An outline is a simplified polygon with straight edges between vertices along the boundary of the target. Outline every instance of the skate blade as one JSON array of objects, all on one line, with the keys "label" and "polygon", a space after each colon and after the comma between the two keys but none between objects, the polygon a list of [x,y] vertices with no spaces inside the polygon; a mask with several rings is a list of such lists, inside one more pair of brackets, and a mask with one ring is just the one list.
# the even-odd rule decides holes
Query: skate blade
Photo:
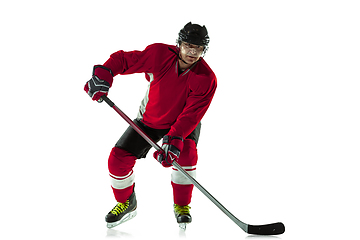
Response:
[{"label": "skate blade", "polygon": [[107,223],[107,228],[112,228],[117,226],[125,222],[130,220],[136,216],[137,214],[136,210],[135,210],[133,211],[129,213],[128,213],[122,217],[122,219],[118,220],[120,221],[109,223]]},{"label": "skate blade", "polygon": [[188,223],[179,223],[179,228],[183,230],[184,232],[186,229],[186,227]]}]

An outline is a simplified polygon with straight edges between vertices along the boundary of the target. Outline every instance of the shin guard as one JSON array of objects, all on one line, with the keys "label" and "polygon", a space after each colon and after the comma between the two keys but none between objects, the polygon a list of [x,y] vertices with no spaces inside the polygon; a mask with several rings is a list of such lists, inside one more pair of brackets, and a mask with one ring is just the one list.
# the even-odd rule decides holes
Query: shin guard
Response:
[{"label": "shin guard", "polygon": [[116,201],[121,203],[125,203],[132,193],[135,179],[135,176],[133,172],[133,168],[135,164],[136,157],[130,153],[120,148],[114,147],[111,152],[108,161],[108,166],[111,184]]},{"label": "shin guard", "polygon": [[[189,205],[191,201],[193,185],[182,173],[173,168],[171,176],[171,182],[173,189],[174,203],[181,206]],[[183,168],[194,178],[196,177],[196,166],[198,158],[196,145],[194,141],[189,139],[184,139],[184,147],[177,162]]]}]

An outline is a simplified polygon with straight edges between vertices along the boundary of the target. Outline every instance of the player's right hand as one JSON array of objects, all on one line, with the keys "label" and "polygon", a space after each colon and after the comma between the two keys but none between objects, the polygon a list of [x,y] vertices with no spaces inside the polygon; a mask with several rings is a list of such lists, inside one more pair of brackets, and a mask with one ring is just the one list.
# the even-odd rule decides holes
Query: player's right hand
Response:
[{"label": "player's right hand", "polygon": [[153,155],[155,159],[159,161],[164,167],[168,167],[172,166],[173,161],[176,161],[179,157],[184,145],[182,137],[174,137],[167,135],[166,134],[163,138],[162,150],[155,151]]},{"label": "player's right hand", "polygon": [[94,66],[94,69],[92,78],[85,84],[84,89],[89,96],[95,101],[102,102],[102,101],[101,97],[104,95],[108,96],[107,95],[112,84],[113,80],[113,76],[111,70],[104,67],[100,65],[96,65],[98,66]]}]

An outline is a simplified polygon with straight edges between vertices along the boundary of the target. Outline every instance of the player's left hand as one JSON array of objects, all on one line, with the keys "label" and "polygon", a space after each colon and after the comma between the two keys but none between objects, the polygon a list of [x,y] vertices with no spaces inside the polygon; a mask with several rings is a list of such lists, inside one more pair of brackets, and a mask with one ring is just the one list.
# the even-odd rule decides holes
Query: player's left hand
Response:
[{"label": "player's left hand", "polygon": [[178,159],[183,148],[183,138],[181,137],[174,137],[167,135],[166,134],[163,138],[163,142],[162,147],[163,151],[155,151],[154,154],[154,158],[158,160],[164,167],[168,167],[172,166],[173,161],[175,161]]}]

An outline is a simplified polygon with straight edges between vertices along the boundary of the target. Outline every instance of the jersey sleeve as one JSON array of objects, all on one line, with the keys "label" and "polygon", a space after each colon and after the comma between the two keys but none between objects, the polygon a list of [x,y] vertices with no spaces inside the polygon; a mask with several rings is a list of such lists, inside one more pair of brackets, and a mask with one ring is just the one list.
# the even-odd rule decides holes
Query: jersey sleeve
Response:
[{"label": "jersey sleeve", "polygon": [[214,74],[211,78],[202,76],[198,77],[197,79],[191,87],[191,91],[188,97],[184,108],[182,112],[178,117],[176,121],[172,126],[168,134],[172,136],[180,136],[184,138],[184,139],[194,130],[201,120],[209,107],[215,93],[217,85],[217,80]]},{"label": "jersey sleeve", "polygon": [[110,58],[104,63],[104,66],[112,70],[114,76],[121,74],[121,75],[137,73],[146,73],[152,71],[152,64],[156,51],[154,48],[156,48],[155,44],[147,46],[145,50],[141,51],[132,51],[128,52],[121,50],[111,54]]}]

